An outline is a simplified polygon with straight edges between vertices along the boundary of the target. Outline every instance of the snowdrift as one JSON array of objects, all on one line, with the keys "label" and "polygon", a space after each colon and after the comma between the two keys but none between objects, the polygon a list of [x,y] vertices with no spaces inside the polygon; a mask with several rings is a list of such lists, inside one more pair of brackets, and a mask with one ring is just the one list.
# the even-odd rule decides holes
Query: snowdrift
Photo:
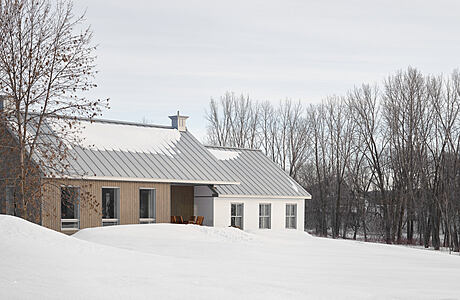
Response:
[{"label": "snowdrift", "polygon": [[423,299],[458,298],[460,294],[460,257],[429,251],[392,246],[316,238],[302,233],[291,231],[262,231],[255,233],[248,233],[232,228],[217,228],[167,224],[132,225],[85,229],[72,236],[67,236],[11,216],[0,215],[0,299],[185,299],[229,299],[233,298],[252,299],[392,299]]}]

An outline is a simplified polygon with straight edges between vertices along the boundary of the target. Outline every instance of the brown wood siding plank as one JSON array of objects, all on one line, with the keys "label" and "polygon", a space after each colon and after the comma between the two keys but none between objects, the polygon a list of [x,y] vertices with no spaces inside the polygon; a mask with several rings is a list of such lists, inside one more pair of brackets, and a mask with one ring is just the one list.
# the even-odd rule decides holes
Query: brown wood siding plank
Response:
[{"label": "brown wood siding plank", "polygon": [[185,219],[187,219],[194,214],[194,186],[171,186],[171,215],[181,216]]},{"label": "brown wood siding plank", "polygon": [[79,186],[83,195],[80,207],[80,229],[92,227],[97,227],[102,225],[102,187],[116,187],[120,188],[120,224],[139,224],[139,188],[152,188],[156,189],[156,217],[158,223],[164,223],[169,222],[170,218],[171,200],[170,184],[166,183],[125,182],[119,181],[79,180],[69,180],[47,179],[48,183],[44,186],[43,200],[42,225],[48,228],[60,231],[60,185],[66,185]]}]

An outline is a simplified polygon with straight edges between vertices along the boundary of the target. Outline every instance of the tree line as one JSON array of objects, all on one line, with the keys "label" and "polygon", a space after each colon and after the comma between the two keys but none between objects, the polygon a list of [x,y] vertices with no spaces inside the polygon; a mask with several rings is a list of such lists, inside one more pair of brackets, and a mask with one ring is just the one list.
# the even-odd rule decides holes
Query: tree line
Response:
[{"label": "tree line", "polygon": [[246,96],[228,92],[219,99],[211,99],[209,109],[206,113],[208,124],[208,142],[215,145],[261,149],[268,157],[278,164],[312,194],[312,200],[306,200],[306,228],[321,236],[326,236],[380,241],[402,244],[417,244],[435,248],[448,247],[454,251],[459,251],[460,197],[460,73],[457,69],[448,75],[426,75],[415,68],[409,67],[386,77],[381,83],[373,85],[365,84],[356,86],[343,95],[328,97],[318,104],[304,104],[290,100],[281,101],[279,105],[258,101]]}]

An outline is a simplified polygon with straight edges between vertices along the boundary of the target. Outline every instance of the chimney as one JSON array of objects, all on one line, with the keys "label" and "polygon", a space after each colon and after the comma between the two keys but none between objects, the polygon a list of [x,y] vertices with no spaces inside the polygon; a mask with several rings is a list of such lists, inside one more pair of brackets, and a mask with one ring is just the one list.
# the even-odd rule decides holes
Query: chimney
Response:
[{"label": "chimney", "polygon": [[172,121],[172,127],[179,130],[179,131],[183,132],[187,130],[186,125],[186,118],[187,120],[188,116],[181,116],[179,113],[179,111],[177,111],[177,115],[169,116],[169,117]]}]

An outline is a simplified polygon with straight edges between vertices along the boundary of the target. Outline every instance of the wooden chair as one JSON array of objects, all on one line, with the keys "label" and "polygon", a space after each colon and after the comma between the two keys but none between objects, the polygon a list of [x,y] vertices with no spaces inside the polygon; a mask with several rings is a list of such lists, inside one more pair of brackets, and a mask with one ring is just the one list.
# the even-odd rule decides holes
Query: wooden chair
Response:
[{"label": "wooden chair", "polygon": [[176,216],[177,223],[180,224],[184,224],[184,221],[182,216]]},{"label": "wooden chair", "polygon": [[171,216],[170,219],[171,220],[170,223],[174,223],[172,224],[177,223],[177,221],[176,216]]},{"label": "wooden chair", "polygon": [[202,226],[204,219],[204,217],[202,216],[198,216],[195,224],[198,225]]},{"label": "wooden chair", "polygon": [[196,224],[197,218],[196,216],[191,216],[189,219],[188,224]]}]

